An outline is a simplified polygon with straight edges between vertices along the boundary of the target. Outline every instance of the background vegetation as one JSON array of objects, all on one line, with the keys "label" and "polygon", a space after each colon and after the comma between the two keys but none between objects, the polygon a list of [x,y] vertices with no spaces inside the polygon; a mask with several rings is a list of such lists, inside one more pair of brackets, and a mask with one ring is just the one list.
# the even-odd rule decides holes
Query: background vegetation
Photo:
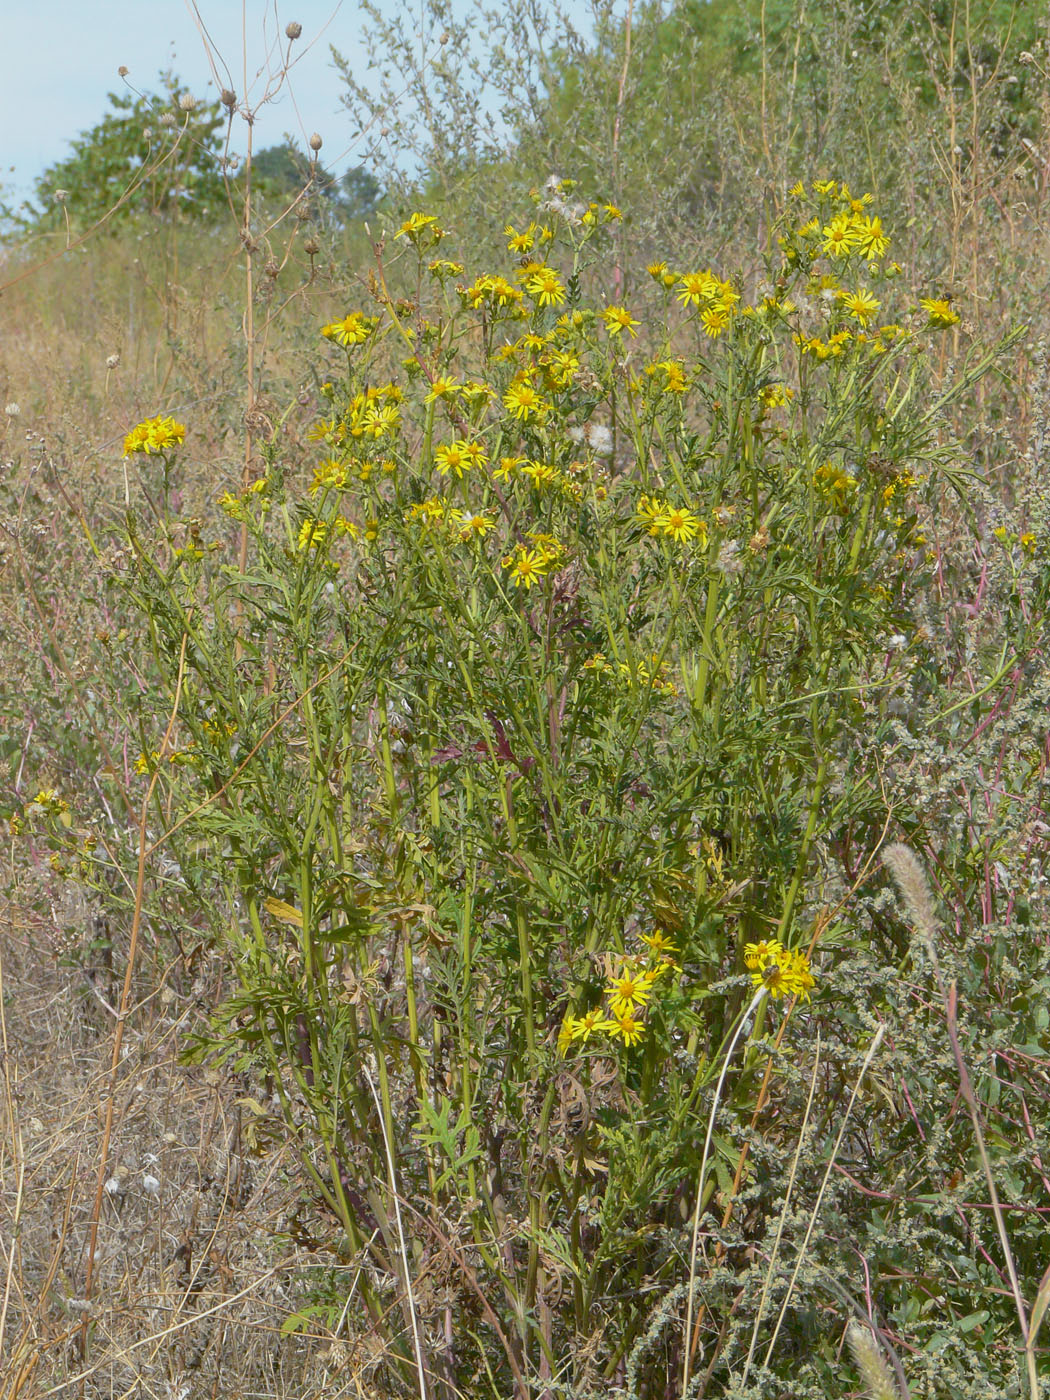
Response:
[{"label": "background vegetation", "polygon": [[[1029,5],[759,3],[600,8],[588,33],[540,4],[462,18],[434,0],[423,19],[370,10],[378,87],[346,86],[367,166],[326,173],[318,149],[248,152],[238,100],[191,104],[173,77],[158,96],[118,98],[11,228],[3,266],[0,773],[9,837],[1,956],[5,1103],[0,1395],[398,1395],[1025,1396],[1050,1392],[1041,1310],[1047,1298],[1047,759],[1049,100],[1046,18]],[[824,245],[833,219],[879,216],[891,243],[836,259]],[[607,991],[649,968],[634,1045]],[[130,429],[160,417],[151,451],[122,456]],[[477,442],[488,461],[456,469],[446,449]],[[772,967],[796,978],[752,1006]],[[746,951],[777,938],[783,959]]]}]

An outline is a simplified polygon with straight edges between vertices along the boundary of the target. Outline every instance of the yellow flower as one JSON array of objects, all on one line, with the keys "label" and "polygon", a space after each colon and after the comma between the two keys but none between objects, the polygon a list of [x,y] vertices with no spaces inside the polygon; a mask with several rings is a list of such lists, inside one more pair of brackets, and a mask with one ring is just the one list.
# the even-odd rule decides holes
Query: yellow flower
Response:
[{"label": "yellow flower", "polygon": [[388,433],[394,433],[400,424],[400,412],[394,403],[389,403],[382,405],[369,405],[363,414],[361,424],[363,431],[370,436],[377,439]]},{"label": "yellow flower", "polygon": [[124,457],[140,452],[147,455],[163,452],[182,443],[185,435],[185,426],[176,422],[171,416],[160,416],[142,421],[128,433],[124,441]]},{"label": "yellow flower", "polygon": [[852,219],[846,214],[839,214],[823,229],[823,238],[822,251],[830,256],[842,258],[848,256],[858,245],[860,237]]},{"label": "yellow flower", "polygon": [[653,523],[663,536],[672,538],[678,543],[685,543],[699,536],[702,541],[706,540],[706,526],[704,521],[688,509],[680,507],[667,507],[662,513],[655,517]]},{"label": "yellow flower", "polygon": [[661,393],[681,394],[685,392],[686,382],[683,363],[672,359],[647,365],[645,373],[650,377],[655,377],[661,373],[664,377],[664,382],[660,384],[659,389]]},{"label": "yellow flower", "polygon": [[549,563],[541,552],[519,545],[514,555],[506,557],[503,561],[503,567],[508,568],[515,587],[524,587],[528,590],[549,571]]},{"label": "yellow flower", "polygon": [[542,418],[547,410],[547,405],[543,402],[539,393],[531,383],[524,379],[512,382],[503,398],[503,403],[513,416],[525,422],[531,417]]},{"label": "yellow flower", "polygon": [[705,334],[710,338],[718,338],[729,324],[729,312],[725,307],[717,306],[711,306],[704,309],[701,313],[701,323]]},{"label": "yellow flower", "polygon": [[438,375],[433,379],[430,391],[424,398],[424,403],[429,404],[446,397],[452,398],[462,391],[463,387],[453,377],[446,375]]},{"label": "yellow flower", "polygon": [[639,1042],[644,1034],[644,1023],[635,1017],[631,1008],[621,1012],[613,1011],[611,1019],[603,1023],[603,1027],[611,1037],[622,1039],[625,1045],[630,1047]]},{"label": "yellow flower", "polygon": [[682,289],[678,295],[678,300],[683,306],[700,305],[701,300],[710,300],[717,294],[720,286],[719,280],[708,270],[685,274],[678,279]]},{"label": "yellow flower", "polygon": [[321,335],[347,348],[363,343],[378,324],[377,318],[365,316],[362,312],[351,312],[340,321],[330,323],[322,327]]},{"label": "yellow flower", "polygon": [[526,464],[527,458],[523,456],[507,456],[501,457],[499,467],[492,472],[493,480],[508,481],[518,468]]},{"label": "yellow flower", "polygon": [[502,276],[489,274],[484,274],[476,279],[473,285],[463,293],[468,305],[475,310],[486,302],[498,307],[507,307],[520,304],[522,300],[522,293]]},{"label": "yellow flower", "polygon": [[672,956],[679,951],[677,947],[663,930],[657,929],[653,933],[640,935],[641,941],[646,944],[653,953],[662,956]]},{"label": "yellow flower", "polygon": [[745,944],[744,961],[746,967],[753,970],[761,968],[766,962],[774,959],[778,954],[784,951],[778,939],[764,940],[758,942]]},{"label": "yellow flower", "polygon": [[635,329],[640,323],[632,318],[626,308],[621,306],[608,306],[601,313],[610,337],[615,336],[627,331],[630,336],[634,337],[637,333]]},{"label": "yellow flower", "polygon": [[881,219],[877,216],[854,220],[854,228],[857,235],[857,251],[863,257],[869,260],[881,259],[887,250],[889,239],[882,230]]},{"label": "yellow flower", "polygon": [[435,465],[442,476],[452,472],[460,479],[466,470],[473,466],[481,465],[487,460],[482,445],[461,439],[438,448],[434,453]]},{"label": "yellow flower", "polygon": [[444,231],[439,227],[435,216],[416,212],[411,215],[400,227],[395,237],[406,237],[418,245],[422,240],[425,233],[429,242],[436,243],[444,236]]},{"label": "yellow flower", "polygon": [[534,222],[530,222],[528,228],[519,233],[509,223],[505,228],[504,233],[509,238],[508,249],[513,252],[524,253],[531,251],[535,243],[535,234],[536,226]]},{"label": "yellow flower", "polygon": [[875,316],[882,305],[867,289],[861,288],[854,292],[839,292],[839,299],[850,315],[866,326]]},{"label": "yellow flower", "polygon": [[312,482],[309,491],[309,495],[315,495],[322,491],[342,489],[345,485],[347,480],[347,465],[333,458],[328,458],[320,463],[315,469]]},{"label": "yellow flower", "polygon": [[537,302],[540,307],[561,305],[566,299],[565,291],[554,269],[546,266],[528,276],[525,283],[526,290]]},{"label": "yellow flower", "polygon": [[299,551],[305,551],[320,547],[325,540],[328,533],[328,525],[326,521],[309,517],[301,525],[296,546]]},{"label": "yellow flower", "polygon": [[919,303],[921,308],[926,312],[928,319],[928,325],[932,328],[947,328],[960,322],[960,317],[952,309],[949,299],[922,298]]},{"label": "yellow flower", "polygon": [[596,1031],[601,1029],[604,1021],[604,1014],[600,1006],[592,1009],[579,1018],[575,1019],[571,1035],[572,1040],[581,1040],[586,1044],[592,1034]]},{"label": "yellow flower", "polygon": [[618,977],[611,978],[606,992],[613,1014],[623,1014],[632,1012],[636,1006],[641,1007],[649,998],[655,978],[648,972],[640,973],[628,967],[624,967]]},{"label": "yellow flower", "polygon": [[490,517],[484,514],[473,514],[468,516],[464,515],[459,523],[460,539],[465,542],[474,538],[482,538],[494,528],[494,523]]}]

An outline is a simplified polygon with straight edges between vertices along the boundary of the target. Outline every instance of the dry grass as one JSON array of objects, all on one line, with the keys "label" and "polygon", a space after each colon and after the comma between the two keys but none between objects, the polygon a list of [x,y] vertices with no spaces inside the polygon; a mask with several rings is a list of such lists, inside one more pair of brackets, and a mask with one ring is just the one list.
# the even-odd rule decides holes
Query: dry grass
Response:
[{"label": "dry grass", "polygon": [[367,1347],[351,1349],[315,1323],[304,1336],[282,1337],[281,1326],[302,1302],[302,1271],[332,1258],[313,1248],[331,1232],[300,1188],[289,1153],[266,1134],[266,1121],[243,1104],[249,1085],[239,1074],[183,1066],[178,1059],[180,1041],[216,993],[215,967],[178,991],[178,969],[149,993],[126,1033],[98,1240],[94,1297],[86,1308],[81,1297],[118,989],[106,966],[61,967],[59,929],[90,925],[91,910],[76,896],[54,906],[51,921],[5,908],[0,944],[3,1001],[3,1130],[0,1147],[3,1400],[39,1400],[51,1396],[183,1398],[231,1394],[294,1397],[359,1395],[368,1369]]}]

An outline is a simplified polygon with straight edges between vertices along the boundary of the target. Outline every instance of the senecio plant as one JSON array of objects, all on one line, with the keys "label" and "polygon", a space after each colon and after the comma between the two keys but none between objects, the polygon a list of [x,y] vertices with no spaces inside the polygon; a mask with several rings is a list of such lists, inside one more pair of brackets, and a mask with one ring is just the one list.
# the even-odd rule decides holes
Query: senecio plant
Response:
[{"label": "senecio plant", "polygon": [[[444,1397],[672,1393],[683,1374],[693,1195],[725,1049],[757,1003],[722,1094],[698,1216],[702,1235],[726,1226],[781,1065],[808,1058],[840,917],[825,897],[836,842],[875,840],[883,817],[872,755],[897,683],[922,660],[916,605],[938,561],[930,536],[939,514],[966,507],[944,411],[993,363],[988,351],[941,375],[945,335],[960,319],[946,299],[909,292],[872,200],[829,180],[792,190],[768,244],[764,283],[657,260],[632,291],[614,260],[616,207],[577,203],[569,181],[538,191],[531,220],[507,229],[507,265],[475,269],[432,215],[415,213],[377,250],[366,299],[320,329],[322,405],[304,474],[273,441],[257,476],[219,503],[249,544],[243,570],[219,535],[129,515],[131,565],[117,580],[143,612],[163,685],[139,707],[141,783],[155,782],[152,824],[178,859],[180,916],[226,951],[235,988],[195,1048],[255,1076],[258,1113],[283,1118],[347,1266],[341,1293],[301,1313],[363,1337],[382,1390]],[[146,486],[184,451],[182,425],[156,418],[126,439]],[[706,1358],[692,1372],[731,1376],[741,1360],[702,1307],[692,1309]]]}]

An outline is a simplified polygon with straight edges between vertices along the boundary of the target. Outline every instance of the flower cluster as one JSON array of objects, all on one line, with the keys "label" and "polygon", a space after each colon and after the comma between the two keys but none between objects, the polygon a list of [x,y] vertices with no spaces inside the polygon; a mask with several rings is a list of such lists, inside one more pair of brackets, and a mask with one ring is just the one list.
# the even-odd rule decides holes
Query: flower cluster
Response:
[{"label": "flower cluster", "polygon": [[148,455],[162,453],[182,443],[185,437],[186,427],[169,416],[158,416],[144,421],[135,426],[126,436],[124,442],[124,456],[140,453]]},{"label": "flower cluster", "polygon": [[636,954],[617,958],[605,957],[606,985],[604,991],[605,1006],[599,1004],[580,1016],[567,1013],[563,1020],[558,1039],[559,1050],[564,1056],[572,1044],[578,1042],[585,1044],[595,1035],[621,1041],[628,1047],[638,1044],[645,1035],[644,1013],[655,987],[662,978],[679,970],[675,959],[678,949],[666,933],[659,929],[650,934],[640,936],[647,949],[646,955]]},{"label": "flower cluster", "polygon": [[800,951],[785,949],[777,938],[745,944],[744,957],[745,966],[752,972],[752,982],[756,989],[764,985],[773,999],[792,995],[802,1000],[809,1000],[811,990],[815,984],[808,957]]},{"label": "flower cluster", "polygon": [[707,544],[708,532],[706,521],[688,508],[676,506],[661,498],[644,495],[639,500],[636,513],[638,520],[646,526],[648,535],[670,538],[680,545],[696,540],[702,549]]}]

